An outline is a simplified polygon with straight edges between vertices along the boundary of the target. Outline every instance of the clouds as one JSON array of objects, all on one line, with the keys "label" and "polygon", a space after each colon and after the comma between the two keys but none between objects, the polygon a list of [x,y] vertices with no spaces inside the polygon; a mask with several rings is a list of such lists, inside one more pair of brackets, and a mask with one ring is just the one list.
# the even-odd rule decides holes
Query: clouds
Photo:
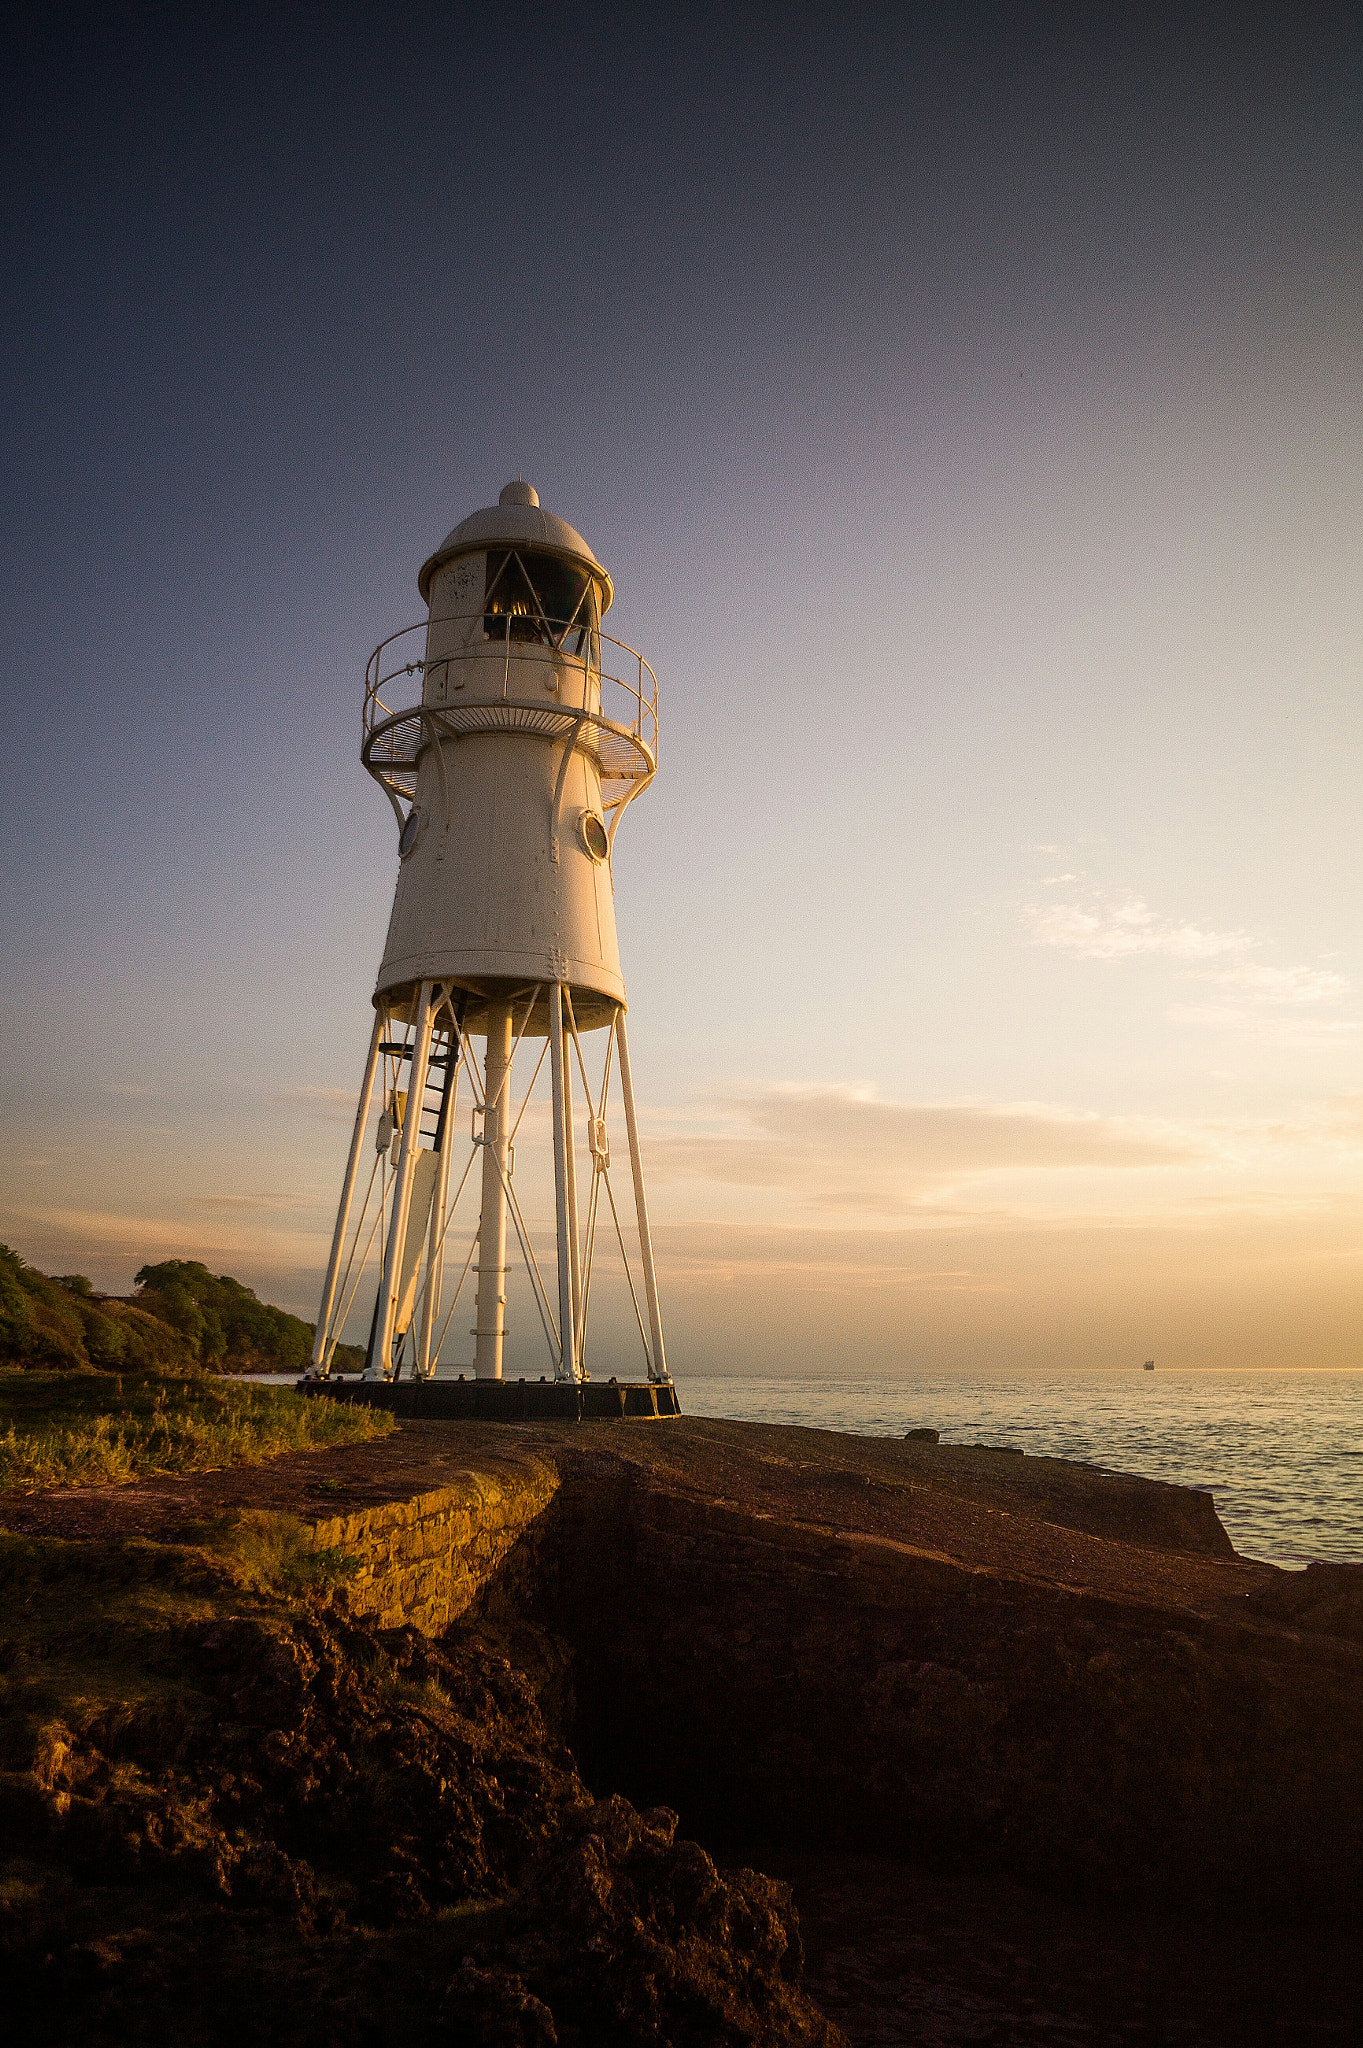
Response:
[{"label": "clouds", "polygon": [[1332,970],[1302,967],[1278,968],[1255,962],[1243,962],[1225,969],[1200,972],[1197,978],[1229,986],[1253,1000],[1275,1004],[1297,1006],[1338,1000],[1351,992],[1351,983],[1342,975]]},{"label": "clouds", "polygon": [[[1302,1102],[1290,1116],[1186,1120],[1104,1117],[1053,1105],[896,1103],[848,1088],[780,1088],[706,1100],[650,1125],[644,1155],[659,1225],[720,1246],[757,1231],[778,1267],[788,1254],[800,1270],[823,1256],[810,1245],[862,1242],[861,1257],[881,1267],[880,1239],[909,1233],[929,1247],[913,1262],[925,1286],[948,1291],[985,1286],[988,1268],[962,1262],[956,1240],[985,1233],[995,1245],[1042,1234],[1065,1242],[1110,1231],[1189,1232],[1194,1239],[1238,1216],[1264,1232],[1290,1218],[1358,1213],[1363,1197],[1363,1097]],[[1060,1296],[1068,1287],[1058,1265],[1051,1276]]]},{"label": "clouds", "polygon": [[[169,1207],[160,1213],[133,1213],[54,1205],[0,1208],[0,1225],[24,1244],[26,1252],[39,1266],[61,1271],[71,1258],[125,1270],[149,1261],[175,1256],[197,1258],[219,1269],[248,1260],[252,1272],[264,1274],[305,1264],[310,1267],[324,1260],[328,1233],[322,1228],[252,1229],[250,1213],[257,1205],[247,1200],[241,1226],[206,1224],[201,1215],[184,1216]],[[229,1216],[239,1213],[228,1204],[204,1203],[203,1208],[223,1207]],[[184,1206],[195,1212],[201,1206],[193,1200]]]},{"label": "clouds", "polygon": [[1153,1354],[1168,1366],[1356,1367],[1361,1289],[1357,1204],[1276,1209],[1209,1203],[1196,1216],[999,1224],[994,1218],[955,1217],[938,1229],[777,1229],[765,1224],[660,1226],[656,1236],[668,1308],[670,1349],[684,1359],[702,1355],[721,1370],[862,1373],[881,1366],[927,1369],[1135,1366]]},{"label": "clouds", "polygon": [[649,1177],[660,1180],[697,1179],[730,1186],[785,1191],[807,1207],[899,1213],[938,1197],[946,1186],[1003,1174],[1145,1168],[1183,1163],[1189,1155],[1187,1145],[1152,1125],[1030,1105],[924,1104],[886,1102],[846,1088],[786,1088],[757,1092],[711,1104],[697,1114],[708,1128],[677,1131],[649,1144]]},{"label": "clouds", "polygon": [[1235,1034],[1240,1039],[1283,1048],[1305,1049],[1347,1044],[1360,1030],[1357,1020],[1349,1018],[1330,1018],[1302,1012],[1273,1012],[1233,1003],[1174,1004],[1164,1013],[1172,1023]]},{"label": "clouds", "polygon": [[[1322,1006],[1340,1003],[1354,992],[1350,979],[1333,968],[1303,965],[1277,966],[1249,957],[1263,942],[1246,930],[1223,931],[1159,916],[1142,897],[1092,890],[1087,901],[1024,905],[1020,915],[1034,942],[1082,960],[1117,962],[1143,957],[1176,962],[1180,978],[1213,984],[1223,992],[1217,1001],[1175,1005],[1166,1013],[1172,1022],[1247,1032],[1283,1043],[1325,1042],[1357,1031],[1357,1022],[1347,1018],[1328,1019],[1308,1014]],[[1068,875],[1049,878],[1054,883],[1067,883],[1078,878]]]},{"label": "clouds", "polygon": [[282,1106],[298,1108],[326,1121],[353,1123],[358,1099],[357,1090],[313,1085],[304,1085],[275,1091],[270,1100]]},{"label": "clouds", "polygon": [[[869,1370],[914,1365],[1109,1363],[1157,1354],[1169,1362],[1311,1364],[1356,1362],[1363,1270],[1363,1094],[1298,1102],[1291,1115],[1182,1121],[1101,1116],[1050,1103],[892,1101],[849,1085],[749,1087],[675,1109],[644,1107],[645,1152],[670,1338],[680,1369]],[[0,1212],[0,1230],[46,1270],[80,1270],[121,1292],[140,1263],[170,1256],[197,1257],[307,1316],[313,1314],[329,1237],[332,1185],[269,1190],[247,1180],[225,1192],[183,1193],[125,1214],[109,1207],[23,1207]],[[518,1182],[538,1254],[549,1257],[553,1180],[528,1146]],[[628,1297],[616,1281],[621,1336],[615,1353],[610,1292],[600,1294],[602,1356],[624,1359],[633,1340]],[[616,1195],[630,1236],[627,1161],[617,1159]]]},{"label": "clouds", "polygon": [[[1178,924],[1158,917],[1139,895],[1116,901],[1096,893],[1089,906],[1073,903],[1025,906],[1021,916],[1037,943],[1052,946],[1077,958],[1115,960],[1144,955],[1157,955],[1182,961],[1203,960],[1246,954],[1255,942],[1247,932],[1218,933],[1192,924]],[[1074,876],[1062,876],[1057,881],[1075,880]]]},{"label": "clouds", "polygon": [[[1082,1115],[1057,1106],[893,1103],[847,1089],[754,1091],[696,1107],[694,1128],[647,1142],[649,1179],[658,1186],[656,1231],[674,1350],[723,1370],[855,1372],[894,1361],[921,1368],[1134,1364],[1156,1352],[1166,1364],[1286,1366],[1356,1365],[1363,1284],[1363,1095],[1302,1102],[1291,1117],[1170,1124]],[[680,1175],[709,1176],[689,1219],[679,1215]]]}]

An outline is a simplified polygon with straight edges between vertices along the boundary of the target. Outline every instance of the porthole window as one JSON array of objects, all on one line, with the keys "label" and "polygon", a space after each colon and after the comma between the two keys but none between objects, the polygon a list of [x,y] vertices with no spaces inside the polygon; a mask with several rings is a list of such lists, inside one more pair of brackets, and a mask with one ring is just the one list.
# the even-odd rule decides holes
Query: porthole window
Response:
[{"label": "porthole window", "polygon": [[606,828],[600,816],[593,811],[585,810],[578,817],[578,834],[584,849],[595,862],[605,862],[609,853],[609,842]]},{"label": "porthole window", "polygon": [[401,829],[399,841],[399,854],[401,859],[405,859],[413,850],[420,836],[422,824],[422,813],[414,807],[407,817]]}]

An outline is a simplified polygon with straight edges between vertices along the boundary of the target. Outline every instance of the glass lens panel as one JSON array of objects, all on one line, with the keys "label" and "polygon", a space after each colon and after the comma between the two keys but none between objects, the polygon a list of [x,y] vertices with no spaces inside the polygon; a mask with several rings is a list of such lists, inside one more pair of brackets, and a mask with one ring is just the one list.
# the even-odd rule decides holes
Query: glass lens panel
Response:
[{"label": "glass lens panel", "polygon": [[589,630],[595,625],[596,592],[588,573],[555,556],[524,549],[487,552],[484,629],[489,637],[565,647],[574,654],[582,653]]}]

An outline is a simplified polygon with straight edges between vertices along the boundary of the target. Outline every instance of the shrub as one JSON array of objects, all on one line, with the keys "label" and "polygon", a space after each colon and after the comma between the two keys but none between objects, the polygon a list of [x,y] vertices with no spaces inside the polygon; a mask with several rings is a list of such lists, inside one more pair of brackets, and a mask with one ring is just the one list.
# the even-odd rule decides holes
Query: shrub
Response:
[{"label": "shrub", "polygon": [[232,1371],[258,1370],[302,1373],[310,1360],[315,1327],[282,1310],[261,1302],[253,1291],[228,1275],[213,1276],[200,1261],[169,1260],[141,1268],[137,1275],[138,1305],[167,1323],[183,1337],[196,1361]]},{"label": "shrub", "polygon": [[84,1340],[84,1328],[77,1297],[65,1287],[38,1272],[8,1245],[0,1245],[0,1356],[10,1362],[33,1366],[81,1368],[91,1363]]},{"label": "shrub", "polygon": [[302,1372],[310,1360],[314,1328],[303,1320],[259,1301],[254,1292],[229,1276],[212,1276],[200,1262],[171,1260],[143,1267],[137,1276],[138,1296],[130,1301],[96,1295],[89,1279],[79,1273],[51,1278],[34,1269],[12,1248],[0,1244],[0,1365],[111,1371],[206,1367],[212,1370]]}]

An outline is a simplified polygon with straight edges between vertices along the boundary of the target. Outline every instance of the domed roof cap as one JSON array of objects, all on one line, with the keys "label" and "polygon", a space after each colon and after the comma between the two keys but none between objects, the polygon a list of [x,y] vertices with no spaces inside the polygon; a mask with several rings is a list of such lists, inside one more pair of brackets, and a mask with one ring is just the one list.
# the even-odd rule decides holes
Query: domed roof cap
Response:
[{"label": "domed roof cap", "polygon": [[453,556],[477,549],[524,546],[564,556],[589,569],[601,587],[603,613],[610,606],[614,596],[612,580],[581,535],[564,520],[541,508],[535,487],[518,479],[503,488],[497,506],[476,511],[457,525],[422,567],[417,582],[423,600],[429,602],[430,584],[434,571]]}]

